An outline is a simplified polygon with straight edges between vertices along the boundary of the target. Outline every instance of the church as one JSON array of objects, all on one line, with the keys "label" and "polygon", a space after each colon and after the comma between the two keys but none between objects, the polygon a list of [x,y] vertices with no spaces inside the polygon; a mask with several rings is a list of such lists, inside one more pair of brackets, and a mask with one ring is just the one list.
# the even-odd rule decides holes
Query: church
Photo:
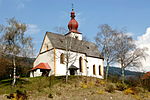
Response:
[{"label": "church", "polygon": [[56,76],[65,76],[66,74],[71,75],[79,75],[95,77],[104,79],[104,59],[100,52],[95,44],[84,40],[82,40],[82,32],[81,34],[78,30],[78,23],[75,19],[75,13],[73,9],[72,8],[71,15],[71,19],[68,24],[68,26],[69,32],[64,35],[50,32],[46,32],[40,51],[34,62],[33,67],[31,70],[30,77],[45,76],[55,75]]}]

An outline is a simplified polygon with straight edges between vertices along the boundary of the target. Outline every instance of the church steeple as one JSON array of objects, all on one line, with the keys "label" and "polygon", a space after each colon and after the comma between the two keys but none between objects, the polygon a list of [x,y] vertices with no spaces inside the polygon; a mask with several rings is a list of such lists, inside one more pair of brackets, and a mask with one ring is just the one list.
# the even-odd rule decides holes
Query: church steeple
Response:
[{"label": "church steeple", "polygon": [[71,14],[70,18],[71,16],[71,19],[68,24],[69,33],[70,32],[79,33],[78,30],[78,23],[75,19],[75,15],[74,8],[72,8]]},{"label": "church steeple", "polygon": [[[69,23],[68,23],[68,29],[69,29],[69,32],[66,34],[66,36],[74,37],[72,37],[79,40],[82,40],[82,33],[78,32],[78,22],[75,20],[75,12],[74,12],[74,8],[72,7],[71,16],[70,17],[71,17],[71,20],[69,21]],[[73,6],[73,5],[72,5]]]}]

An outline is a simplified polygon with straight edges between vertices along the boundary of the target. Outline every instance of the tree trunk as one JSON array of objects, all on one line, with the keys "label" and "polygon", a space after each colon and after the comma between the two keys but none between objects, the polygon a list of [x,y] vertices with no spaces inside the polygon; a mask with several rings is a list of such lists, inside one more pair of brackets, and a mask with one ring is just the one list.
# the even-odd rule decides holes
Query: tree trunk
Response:
[{"label": "tree trunk", "polygon": [[67,62],[66,69],[66,84],[68,80],[68,64]]},{"label": "tree trunk", "polygon": [[16,82],[16,67],[15,56],[13,58],[13,65],[14,69],[13,74],[13,80],[12,85],[14,86]]},{"label": "tree trunk", "polygon": [[108,78],[109,67],[109,64],[107,62],[106,69],[106,73],[105,78],[106,76],[106,82]]},{"label": "tree trunk", "polygon": [[124,73],[125,70],[122,66],[122,82],[124,85],[125,77],[125,71]]},{"label": "tree trunk", "polygon": [[68,80],[68,66],[69,62],[68,51],[67,52],[67,56],[66,54],[67,58],[66,61],[67,59],[66,64],[66,84]]}]

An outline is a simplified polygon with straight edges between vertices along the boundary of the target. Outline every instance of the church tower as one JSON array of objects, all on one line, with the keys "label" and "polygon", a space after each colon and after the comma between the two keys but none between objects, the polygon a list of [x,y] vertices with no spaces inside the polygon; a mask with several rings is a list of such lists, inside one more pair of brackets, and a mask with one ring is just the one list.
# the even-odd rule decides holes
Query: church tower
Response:
[{"label": "church tower", "polygon": [[69,33],[66,34],[66,36],[69,36],[75,38],[79,40],[82,40],[82,35],[79,31],[78,33],[78,23],[75,19],[75,14],[74,9],[72,9],[71,16],[70,15],[71,19],[68,24]]}]

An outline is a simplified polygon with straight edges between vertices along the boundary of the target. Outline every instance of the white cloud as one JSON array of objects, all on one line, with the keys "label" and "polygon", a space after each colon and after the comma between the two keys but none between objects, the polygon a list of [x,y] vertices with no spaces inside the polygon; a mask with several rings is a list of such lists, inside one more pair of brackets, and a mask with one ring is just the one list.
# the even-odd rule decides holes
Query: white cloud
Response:
[{"label": "white cloud", "polygon": [[146,71],[150,71],[150,28],[149,26],[146,30],[145,34],[141,35],[143,36],[138,36],[137,39],[136,43],[139,48],[144,48],[145,46],[148,50],[147,49],[146,53],[149,54],[146,58],[146,60],[142,61],[144,71],[145,70]]},{"label": "white cloud", "polygon": [[27,32],[25,33],[30,34],[37,34],[40,30],[38,26],[34,24],[27,24]]}]

